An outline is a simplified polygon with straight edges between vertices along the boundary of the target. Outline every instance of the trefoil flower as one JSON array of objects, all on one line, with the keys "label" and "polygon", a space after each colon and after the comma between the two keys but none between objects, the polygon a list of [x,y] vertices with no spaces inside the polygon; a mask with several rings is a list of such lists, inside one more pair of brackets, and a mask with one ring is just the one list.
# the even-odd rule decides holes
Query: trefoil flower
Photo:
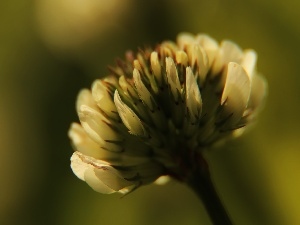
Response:
[{"label": "trefoil flower", "polygon": [[225,40],[220,43],[206,34],[193,35],[188,33],[180,33],[176,42],[168,41],[163,42],[154,48],[146,48],[135,53],[127,52],[124,60],[118,60],[116,66],[110,67],[110,75],[93,82],[91,89],[83,89],[78,95],[76,107],[80,123],[73,123],[69,131],[69,136],[75,150],[71,159],[71,167],[76,176],[87,183],[95,190],[102,193],[128,193],[139,187],[153,182],[162,176],[169,176],[181,181],[189,183],[202,169],[207,167],[202,154],[216,144],[229,138],[239,136],[255,119],[264,99],[266,91],[266,83],[263,77],[256,70],[257,53],[250,49],[244,50],[231,41]]}]

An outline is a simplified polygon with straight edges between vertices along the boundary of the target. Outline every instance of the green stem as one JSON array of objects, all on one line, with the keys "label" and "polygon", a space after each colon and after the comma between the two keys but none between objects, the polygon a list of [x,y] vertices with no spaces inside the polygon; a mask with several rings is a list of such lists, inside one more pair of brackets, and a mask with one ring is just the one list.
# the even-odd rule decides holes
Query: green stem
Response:
[{"label": "green stem", "polygon": [[212,182],[209,170],[205,160],[202,157],[200,165],[197,169],[194,170],[192,175],[188,181],[189,186],[191,187],[200,198],[205,206],[206,210],[209,215],[213,225],[233,225],[215,189],[213,182]]}]

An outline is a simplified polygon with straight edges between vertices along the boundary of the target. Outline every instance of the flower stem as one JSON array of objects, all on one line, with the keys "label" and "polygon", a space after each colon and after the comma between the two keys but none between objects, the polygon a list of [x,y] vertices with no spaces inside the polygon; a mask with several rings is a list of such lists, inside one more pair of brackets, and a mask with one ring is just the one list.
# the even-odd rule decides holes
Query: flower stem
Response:
[{"label": "flower stem", "polygon": [[204,158],[201,157],[201,162],[199,167],[194,170],[192,175],[188,181],[189,186],[191,187],[202,201],[211,220],[213,225],[233,225],[216,191],[209,172],[208,166]]}]

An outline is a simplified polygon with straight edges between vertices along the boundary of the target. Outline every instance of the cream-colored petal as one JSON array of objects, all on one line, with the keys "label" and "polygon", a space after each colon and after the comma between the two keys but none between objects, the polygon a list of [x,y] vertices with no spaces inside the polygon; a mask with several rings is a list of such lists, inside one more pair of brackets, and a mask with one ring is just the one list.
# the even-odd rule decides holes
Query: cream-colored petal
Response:
[{"label": "cream-colored petal", "polygon": [[202,103],[200,91],[198,85],[191,68],[187,66],[186,71],[186,105],[191,115],[192,121],[194,124],[196,120],[200,118],[201,111],[202,107]]},{"label": "cream-colored petal", "polygon": [[69,130],[68,134],[70,138],[71,139],[75,149],[85,155],[93,157],[93,158],[107,161],[112,162],[116,162],[121,163],[121,157],[122,157],[119,153],[115,153],[110,151],[105,150],[97,143],[90,138],[85,131],[81,125],[73,122]]},{"label": "cream-colored petal", "polygon": [[109,93],[109,89],[108,88],[102,80],[96,80],[92,85],[92,95],[95,101],[99,108],[103,110],[107,115],[114,118],[115,119],[117,119],[117,115],[116,112],[117,110],[113,101],[112,97]]},{"label": "cream-colored petal", "polygon": [[181,51],[177,51],[176,54],[176,63],[179,64],[186,66],[188,65],[188,57],[186,53],[184,52],[186,51],[179,50]]},{"label": "cream-colored petal", "polygon": [[163,85],[162,84],[163,79],[162,81],[162,79],[161,66],[159,61],[158,54],[157,52],[152,52],[150,58],[151,68],[155,77],[157,82],[158,82],[159,86]]},{"label": "cream-colored petal", "polygon": [[137,91],[139,95],[141,100],[146,104],[151,111],[153,111],[155,106],[153,105],[154,101],[153,96],[152,98],[151,94],[144,84],[142,80],[141,76],[138,70],[136,69],[134,69],[133,72],[133,80]]},{"label": "cream-colored petal", "polygon": [[185,49],[187,45],[189,45],[194,44],[195,40],[195,36],[192,34],[187,32],[183,32],[179,34],[178,33],[177,39],[177,43],[180,49],[183,50]]},{"label": "cream-colored petal", "polygon": [[122,101],[120,96],[117,90],[116,89],[114,96],[114,101],[117,108],[119,114],[124,124],[128,129],[130,133],[136,135],[141,136],[143,137],[148,136],[146,131],[141,121],[138,116],[134,113],[132,109],[131,109]]},{"label": "cream-colored petal", "polygon": [[164,185],[168,183],[171,179],[170,176],[160,176],[159,178],[155,180],[155,184],[160,185]]},{"label": "cream-colored petal", "polygon": [[207,55],[209,63],[208,64],[209,68],[211,66],[214,60],[218,50],[219,46],[216,40],[205,34],[198,34],[195,39],[197,43],[201,45],[205,51]]},{"label": "cream-colored petal", "polygon": [[129,83],[125,77],[126,76],[121,76],[119,79],[119,84],[123,91],[126,96],[135,100],[138,100],[139,98],[138,93],[137,95],[135,88],[134,90],[134,86]]},{"label": "cream-colored petal", "polygon": [[209,67],[208,58],[204,49],[199,45],[193,45],[192,48],[192,66],[198,65],[197,66],[200,79],[200,83],[203,83],[206,77]]},{"label": "cream-colored petal", "polygon": [[104,194],[108,194],[115,193],[116,191],[108,186],[103,182],[99,178],[96,174],[96,172],[94,168],[90,168],[85,171],[84,178],[86,182],[91,188],[97,192]]},{"label": "cream-colored petal", "polygon": [[225,85],[221,99],[221,104],[223,108],[222,111],[220,120],[225,122],[225,129],[231,128],[239,121],[243,114],[243,113],[247,106],[250,94],[251,85],[248,74],[246,72],[243,67],[236,63],[230,62],[228,65],[226,81]]},{"label": "cream-colored petal", "polygon": [[113,75],[109,75],[109,76],[104,77],[102,80],[106,83],[115,87],[119,86],[117,85],[118,83],[118,79],[117,77]]},{"label": "cream-colored petal", "polygon": [[257,55],[255,51],[253,50],[246,50],[244,53],[241,64],[241,67],[242,65],[249,76],[250,80],[251,80],[254,73],[255,67],[256,67]]},{"label": "cream-colored petal", "polygon": [[79,118],[83,127],[85,131],[89,136],[89,137],[103,148],[113,151],[119,151],[123,148],[113,143],[114,142],[123,140],[122,139],[122,138],[119,133],[118,133],[114,130],[108,125],[110,123],[106,119],[102,114],[87,106],[83,105],[80,107]]},{"label": "cream-colored petal", "polygon": [[223,62],[226,64],[229,62],[235,62],[239,63],[241,61],[243,54],[242,50],[237,44],[233,43],[235,42],[227,41],[226,40],[221,43],[221,47],[220,47],[222,51]]},{"label": "cream-colored petal", "polygon": [[113,189],[105,184],[96,174],[95,169],[104,168],[109,167],[108,163],[105,162],[100,160],[97,160],[92,157],[90,157],[78,152],[74,152],[71,158],[71,167],[75,175],[80,179],[88,183],[94,190],[98,192],[108,194],[117,191]]},{"label": "cream-colored petal", "polygon": [[128,187],[133,185],[135,184],[129,181],[128,181],[121,177],[115,169],[109,166],[104,166],[106,167],[96,168],[94,170],[95,174],[98,179],[100,180],[107,186],[115,191],[119,191],[126,187]]},{"label": "cream-colored petal", "polygon": [[109,164],[105,161],[93,159],[95,158],[88,156],[87,156],[77,151],[73,153],[71,157],[71,167],[74,173],[79,179],[84,180],[84,174],[87,169],[92,168],[92,169],[96,166],[100,167],[101,166],[105,166]]},{"label": "cream-colored petal", "polygon": [[144,106],[140,98],[134,85],[134,84],[133,80],[126,79],[124,76],[121,76],[119,80],[119,83],[122,89],[123,90],[118,90],[119,95],[122,96],[122,102],[126,102],[127,106],[137,114],[140,120],[147,122],[149,122],[151,120],[146,108]]},{"label": "cream-colored petal", "polygon": [[88,136],[81,125],[77,123],[72,123],[68,133],[69,138],[71,139],[77,151],[79,151],[84,154],[87,155],[97,158],[101,156],[101,149],[99,145]]},{"label": "cream-colored petal", "polygon": [[176,102],[179,101],[179,96],[178,92],[181,93],[181,87],[178,75],[177,69],[173,60],[171,57],[167,57],[166,60],[166,73],[167,83],[169,84],[171,91],[172,94]]},{"label": "cream-colored petal", "polygon": [[240,63],[241,59],[242,59],[243,53],[239,46],[234,43],[230,41],[224,40],[226,41],[222,41],[221,45],[218,51],[214,62],[212,66],[212,74],[218,74],[229,62],[233,62]]},{"label": "cream-colored petal", "polygon": [[123,139],[118,135],[118,133],[111,128],[108,124],[109,124],[109,122],[102,114],[87,106],[83,105],[84,106],[81,106],[79,114],[81,123],[84,128],[88,127],[98,134],[103,140],[119,140]]},{"label": "cream-colored petal", "polygon": [[155,126],[159,128],[161,130],[165,130],[166,124],[166,119],[163,114],[158,108],[157,102],[155,100],[153,96],[146,87],[143,82],[140,74],[138,70],[134,68],[133,75],[133,80],[137,91],[142,101],[147,107],[146,107]]},{"label": "cream-colored petal", "polygon": [[76,109],[78,113],[79,112],[82,105],[85,105],[90,107],[94,109],[97,109],[97,106],[95,101],[94,100],[90,90],[86,89],[82,89],[79,93],[77,97],[76,105]]},{"label": "cream-colored petal", "polygon": [[161,53],[164,57],[173,57],[174,53],[175,52],[179,50],[178,47],[178,45],[175,45],[177,44],[171,41],[166,41],[162,43],[161,43],[160,47]]},{"label": "cream-colored petal", "polygon": [[91,168],[91,165],[88,164],[83,162],[83,161],[78,153],[79,152],[74,152],[71,157],[71,168],[74,174],[80,179],[84,181],[84,175],[85,171],[89,168]]},{"label": "cream-colored petal", "polygon": [[261,76],[257,75],[254,75],[252,78],[252,83],[251,92],[250,96],[249,103],[248,107],[252,109],[252,110],[256,110],[258,108],[262,107],[264,100],[267,94],[267,83],[265,79]]},{"label": "cream-colored petal", "polygon": [[136,58],[133,62],[134,68],[135,68],[140,71],[144,70],[143,69],[141,64],[139,60],[137,59]]}]

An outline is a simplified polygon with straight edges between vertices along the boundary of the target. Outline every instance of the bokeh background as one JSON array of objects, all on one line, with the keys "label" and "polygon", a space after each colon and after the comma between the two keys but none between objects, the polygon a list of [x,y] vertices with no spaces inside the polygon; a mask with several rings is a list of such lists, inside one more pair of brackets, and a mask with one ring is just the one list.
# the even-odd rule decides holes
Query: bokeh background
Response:
[{"label": "bokeh background", "polygon": [[213,152],[208,155],[217,189],[236,225],[300,225],[300,93],[299,54],[300,50],[299,1],[289,0],[212,0],[208,1],[184,0],[31,0],[24,1],[11,0],[1,0],[0,5],[0,170],[0,225],[32,225],[36,224],[51,225],[93,225],[97,224],[128,225],[159,225],[172,224],[205,225],[210,223],[202,205],[193,192],[183,185],[173,181],[164,186],[149,185],[123,198],[118,195],[102,195],[95,192],[73,175],[68,163],[73,150],[66,135],[70,123],[77,120],[75,105],[76,94],[82,87],[89,87],[93,80],[107,74],[107,64],[113,64],[116,57],[122,57],[127,49],[136,50],[138,46],[153,45],[167,39],[175,39],[177,33],[183,31],[208,33],[219,41],[225,38],[235,41],[243,48],[254,48],[258,53],[258,70],[264,74],[269,84],[268,100],[257,124],[242,137]]}]

